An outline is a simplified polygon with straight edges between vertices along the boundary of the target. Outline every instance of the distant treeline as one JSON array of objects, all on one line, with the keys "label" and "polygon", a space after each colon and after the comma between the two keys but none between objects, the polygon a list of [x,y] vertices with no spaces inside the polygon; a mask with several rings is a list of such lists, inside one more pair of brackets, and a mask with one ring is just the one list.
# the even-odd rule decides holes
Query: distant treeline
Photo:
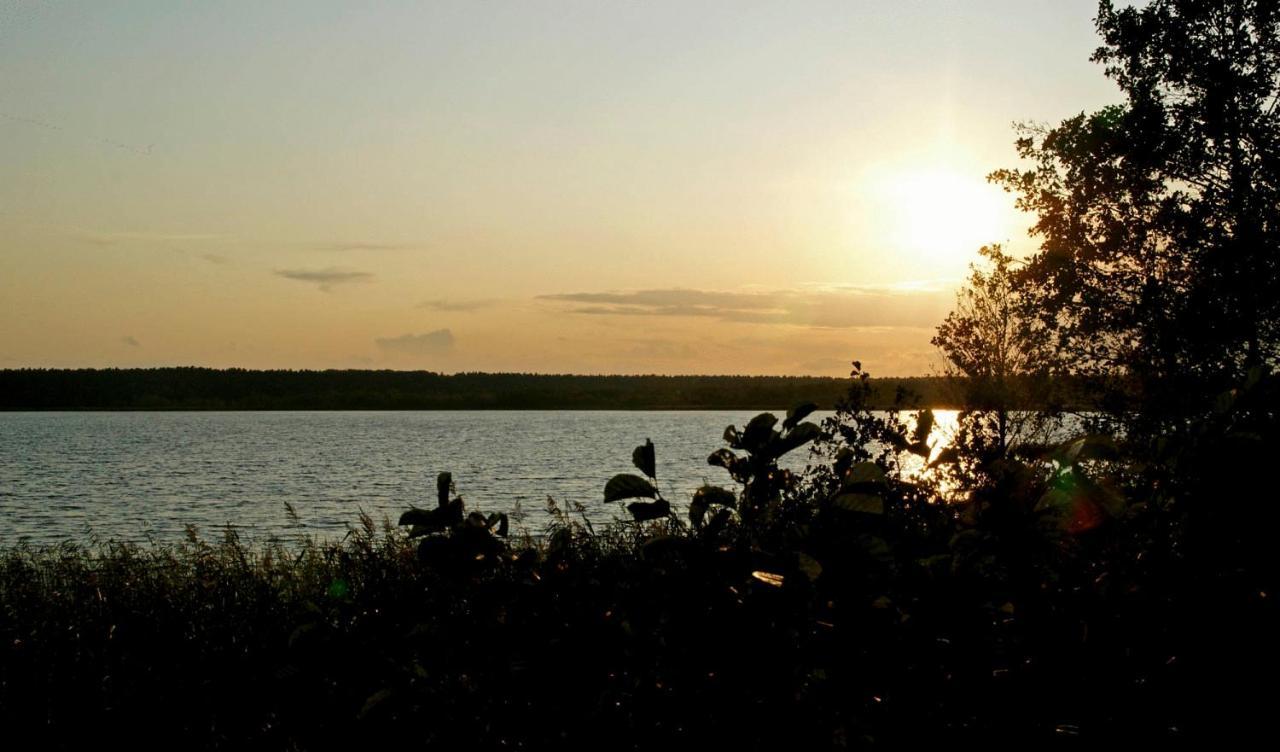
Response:
[{"label": "distant treeline", "polygon": [[[145,369],[0,369],[0,410],[112,410],[135,409],[172,410],[433,409],[780,409],[809,400],[831,410],[852,384],[849,378],[774,376],[605,376],[502,373],[464,373],[449,375],[423,371],[362,370],[257,370],[182,367]],[[918,404],[944,408],[955,403],[955,386],[938,377],[874,379],[874,403],[885,408],[893,405],[900,388],[916,396]]]}]

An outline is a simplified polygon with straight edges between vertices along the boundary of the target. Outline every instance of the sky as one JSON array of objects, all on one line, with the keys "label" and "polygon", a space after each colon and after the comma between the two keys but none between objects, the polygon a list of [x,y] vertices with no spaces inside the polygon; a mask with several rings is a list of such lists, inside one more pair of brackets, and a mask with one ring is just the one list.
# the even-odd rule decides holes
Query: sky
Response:
[{"label": "sky", "polygon": [[929,341],[983,243],[1001,243],[1020,255],[1035,248],[1011,197],[984,180],[993,169],[1016,166],[1014,122],[1053,122],[1118,101],[1118,90],[1088,58],[1096,46],[1093,0],[611,2],[607,0],[494,2],[158,1],[37,2],[0,0],[0,368],[198,365],[255,368],[372,368],[563,373],[847,374],[853,358],[877,375],[927,375],[942,365]]}]

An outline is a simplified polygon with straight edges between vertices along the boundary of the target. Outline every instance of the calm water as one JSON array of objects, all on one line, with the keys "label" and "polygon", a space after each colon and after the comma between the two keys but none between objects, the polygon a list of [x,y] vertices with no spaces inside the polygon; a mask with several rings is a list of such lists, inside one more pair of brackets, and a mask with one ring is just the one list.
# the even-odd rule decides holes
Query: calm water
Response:
[{"label": "calm water", "polygon": [[[706,464],[707,454],[724,445],[719,438],[726,424],[744,425],[754,411],[592,412],[434,412],[0,413],[0,546],[24,539],[39,543],[98,538],[176,540],[190,523],[205,536],[215,536],[229,523],[251,537],[343,534],[364,510],[380,521],[384,515],[394,519],[410,504],[433,506],[436,473],[450,470],[469,509],[509,512],[520,501],[530,530],[539,531],[546,519],[546,497],[583,503],[594,520],[611,520],[619,509],[601,501],[604,484],[613,474],[632,470],[631,451],[648,436],[656,443],[659,479],[665,495],[674,501],[686,499],[704,481],[728,484],[727,472]],[[798,470],[807,462],[807,452],[797,449],[788,463]],[[283,502],[294,504],[301,524],[290,523]]]}]

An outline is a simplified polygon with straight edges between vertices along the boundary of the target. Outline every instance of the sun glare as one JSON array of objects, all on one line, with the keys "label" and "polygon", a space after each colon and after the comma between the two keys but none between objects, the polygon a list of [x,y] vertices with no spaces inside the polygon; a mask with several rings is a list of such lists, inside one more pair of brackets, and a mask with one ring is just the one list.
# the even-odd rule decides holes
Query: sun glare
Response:
[{"label": "sun glare", "polygon": [[1000,242],[1009,236],[1010,214],[1009,198],[997,187],[987,184],[981,178],[943,169],[920,169],[897,173],[886,181],[885,195],[888,205],[888,234],[895,250],[936,271],[952,272],[969,261],[982,245]]}]

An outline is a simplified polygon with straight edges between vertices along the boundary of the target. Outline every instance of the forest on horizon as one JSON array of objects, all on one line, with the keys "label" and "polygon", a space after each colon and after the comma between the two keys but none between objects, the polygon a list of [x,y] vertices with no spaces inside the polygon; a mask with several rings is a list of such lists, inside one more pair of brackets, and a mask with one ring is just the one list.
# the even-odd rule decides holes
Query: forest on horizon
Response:
[{"label": "forest on horizon", "polygon": [[[813,376],[557,375],[514,373],[461,373],[450,375],[427,371],[356,370],[260,370],[179,367],[135,369],[0,369],[0,410],[147,410],[540,409],[775,409],[809,401],[831,410],[847,392],[851,379]],[[942,408],[958,406],[963,399],[956,380],[943,377],[874,378],[870,403],[876,407],[923,406]]]}]

